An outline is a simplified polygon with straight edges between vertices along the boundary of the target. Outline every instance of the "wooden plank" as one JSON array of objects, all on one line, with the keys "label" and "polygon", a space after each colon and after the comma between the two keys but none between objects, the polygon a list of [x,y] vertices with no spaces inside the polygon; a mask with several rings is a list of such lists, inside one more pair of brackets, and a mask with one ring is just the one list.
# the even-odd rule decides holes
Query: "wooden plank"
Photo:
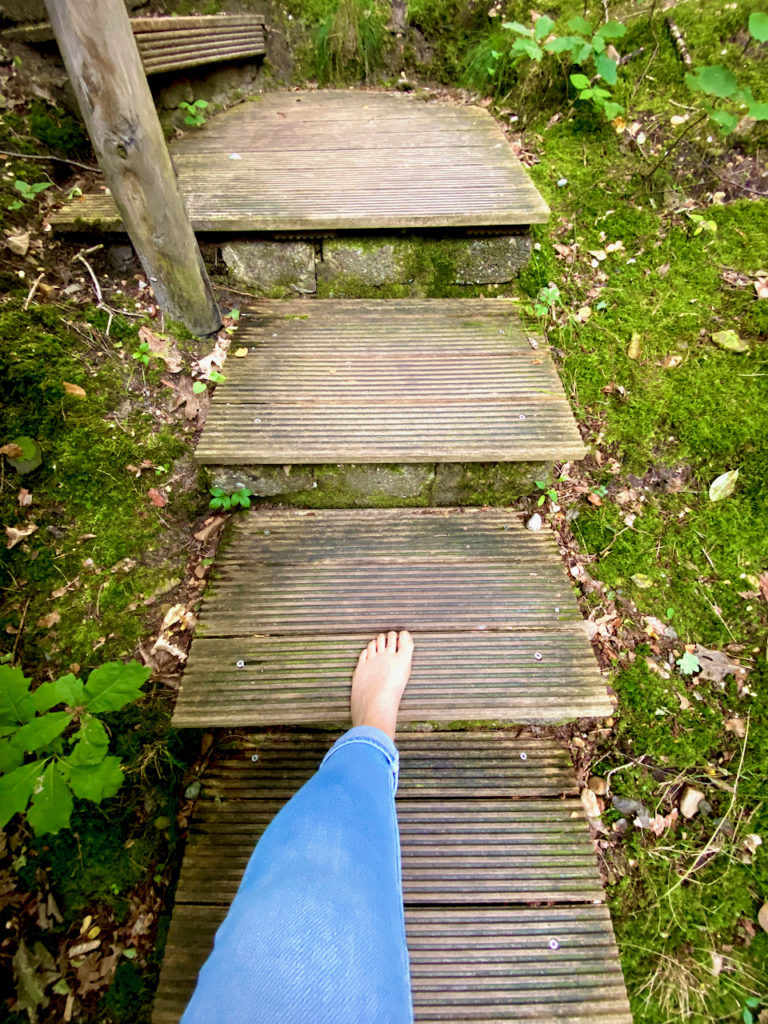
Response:
[{"label": "wooden plank", "polygon": [[225,382],[218,389],[195,457],[204,464],[405,463],[487,461],[544,461],[583,457],[585,450],[561,383],[543,339],[532,339],[520,326],[514,301],[501,299],[479,301],[418,299],[389,302],[317,300],[261,303],[243,319],[237,343],[250,349],[247,357],[227,361]]},{"label": "wooden plank", "polygon": [[175,726],[310,724],[347,725],[349,684],[358,653],[373,633],[392,628],[409,628],[416,636],[413,676],[403,701],[402,721],[490,721],[551,723],[612,713],[612,707],[576,608],[571,587],[551,536],[526,532],[516,514],[494,509],[420,510],[260,511],[238,517],[221,551],[202,609],[174,715]]},{"label": "wooden plank", "polygon": [[[501,131],[486,110],[475,107],[452,107],[427,104],[399,94],[320,90],[300,93],[278,93],[242,105],[212,119],[204,128],[170,145],[196,231],[275,231],[404,227],[507,226],[545,222],[549,215],[548,208],[510,149]],[[53,218],[58,226],[78,227],[78,222],[118,230],[121,222],[108,196],[92,195],[66,207]]]},{"label": "wooden plank", "polygon": [[[632,1024],[608,913],[604,906],[592,849],[579,801],[560,797],[575,790],[566,750],[549,740],[500,732],[407,734],[398,737],[402,768],[397,803],[401,835],[406,926],[416,1021],[564,1021],[570,1024]],[[191,835],[183,867],[153,1015],[153,1024],[177,1022],[256,840],[281,804],[310,776],[335,736],[317,734],[232,737],[214,754],[191,825]],[[549,772],[551,799],[540,799],[539,778]],[[477,779],[486,778],[486,787],[478,797]]]}]

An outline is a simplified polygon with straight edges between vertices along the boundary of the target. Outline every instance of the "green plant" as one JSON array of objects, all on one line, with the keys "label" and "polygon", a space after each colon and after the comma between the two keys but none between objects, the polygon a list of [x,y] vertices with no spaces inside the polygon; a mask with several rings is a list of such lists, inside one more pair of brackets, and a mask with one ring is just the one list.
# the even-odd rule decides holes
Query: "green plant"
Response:
[{"label": "green plant", "polygon": [[[747,115],[756,121],[768,121],[768,103],[755,100],[751,88],[740,88],[736,76],[730,71],[720,65],[696,67],[695,74],[686,74],[685,81],[690,91],[712,99],[702,99],[702,109],[721,130],[724,135],[734,130],[738,125],[740,118],[733,108],[746,110]],[[762,12],[752,12],[749,18],[748,30],[752,39],[761,43],[768,41],[768,15]],[[717,106],[718,102],[730,105],[732,109],[727,109],[723,105]]]},{"label": "green plant", "polygon": [[179,105],[179,109],[186,111],[186,115],[184,119],[184,123],[190,126],[197,127],[201,127],[207,122],[203,111],[209,106],[208,102],[202,99],[197,99],[192,102],[182,101]]},{"label": "green plant", "polygon": [[149,346],[147,341],[141,341],[137,349],[133,351],[132,356],[133,359],[139,362],[144,366],[148,366],[150,359]]},{"label": "green plant", "polygon": [[[97,715],[116,710],[139,698],[150,673],[149,669],[137,662],[109,662],[92,671],[85,683],[71,673],[31,690],[31,680],[18,668],[0,664],[0,808],[0,829],[17,813],[24,813],[36,834],[54,833],[68,826],[73,808],[73,796],[99,803],[117,792],[124,780],[119,758],[108,754],[109,740],[106,729]],[[67,732],[72,725],[78,726],[75,732]],[[25,761],[31,753],[35,760]],[[52,710],[62,704],[63,710]]]},{"label": "green plant", "polygon": [[525,307],[526,312],[540,319],[545,320],[553,317],[554,313],[555,307],[562,304],[560,289],[555,283],[551,282],[546,286],[541,288],[533,301],[533,304]]},{"label": "green plant", "polygon": [[23,204],[34,199],[38,194],[52,186],[52,182],[41,182],[30,184],[22,180],[17,179],[14,183],[15,190],[20,194],[20,198],[12,201],[7,207],[8,210],[16,210],[21,208]]},{"label": "green plant", "polygon": [[254,493],[242,485],[242,487],[228,495],[225,490],[219,487],[214,487],[209,490],[212,496],[209,506],[214,509],[219,509],[223,511],[229,511],[238,507],[249,508],[251,504],[250,498]]},{"label": "green plant", "polygon": [[319,25],[315,37],[315,61],[317,77],[322,84],[356,78],[368,81],[381,62],[387,33],[386,26],[389,15],[389,6],[374,0],[338,0],[335,7]]},{"label": "green plant", "polygon": [[753,1024],[758,1019],[754,1013],[762,1008],[762,999],[755,997],[749,997],[744,1000],[744,1004],[742,1012],[742,1018],[743,1024]]},{"label": "green plant", "polygon": [[536,480],[534,482],[537,488],[542,492],[539,497],[537,504],[539,508],[544,504],[547,498],[549,498],[551,502],[556,503],[558,498],[557,491],[553,488],[545,481]]},{"label": "green plant", "polygon": [[[571,34],[559,36],[552,33],[556,23],[548,15],[542,15],[529,27],[515,21],[503,23],[502,28],[518,35],[511,48],[512,59],[519,61],[527,58],[541,63],[546,53],[554,55],[569,54],[570,64],[583,68],[591,64],[595,74],[606,85],[617,84],[618,56],[608,52],[609,42],[622,38],[626,33],[626,27],[618,21],[608,21],[593,32],[589,22],[581,16],[572,17],[566,24]],[[569,80],[579,94],[578,98],[592,103],[608,120],[612,120],[623,112],[624,108],[612,99],[612,93],[602,86],[595,85],[585,73],[572,73]]]}]

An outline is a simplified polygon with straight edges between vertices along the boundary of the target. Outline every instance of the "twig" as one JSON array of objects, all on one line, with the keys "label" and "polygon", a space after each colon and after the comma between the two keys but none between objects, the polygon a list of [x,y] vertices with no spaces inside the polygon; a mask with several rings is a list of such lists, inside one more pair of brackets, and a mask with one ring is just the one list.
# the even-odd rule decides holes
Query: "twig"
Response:
[{"label": "twig", "polygon": [[764,198],[768,198],[768,192],[755,189],[750,186],[743,185],[724,176],[705,160],[701,157],[699,157],[701,163],[714,175],[716,180],[720,181],[742,190]]},{"label": "twig", "polygon": [[702,850],[696,857],[693,863],[677,881],[674,885],[669,888],[658,901],[659,903],[687,881],[696,869],[701,860],[712,847],[715,840],[721,831],[733,808],[736,798],[740,779],[743,767],[749,734],[750,722],[750,716],[748,712],[745,725],[745,731],[740,760],[735,779],[733,791],[726,813],[722,818]]},{"label": "twig", "polygon": [[40,283],[45,275],[44,272],[39,274],[33,283],[30,289],[23,305],[23,310],[27,310],[35,294]]},{"label": "twig", "polygon": [[671,17],[666,17],[665,22],[672,37],[680,58],[687,67],[692,66],[692,59],[688,50],[682,33],[677,25]]},{"label": "twig", "polygon": [[32,598],[28,598],[25,603],[18,631],[16,635],[11,655],[11,664],[15,663],[15,658],[19,641],[23,632],[28,609]]},{"label": "twig", "polygon": [[0,155],[31,160],[60,162],[86,170],[101,174],[101,168],[88,165],[75,161],[59,157],[35,155],[12,151],[0,150]]},{"label": "twig", "polygon": [[690,122],[683,132],[680,133],[670,147],[664,151],[648,173],[643,177],[648,182],[658,169],[691,130],[703,122],[709,115],[706,111],[696,119]]},{"label": "twig", "polygon": [[[73,258],[83,263],[89,273],[92,280],[99,306],[103,305],[103,298],[100,286],[94,271],[90,264],[84,257],[83,253],[81,251]],[[91,253],[96,248],[100,248],[100,245],[84,251]]]}]

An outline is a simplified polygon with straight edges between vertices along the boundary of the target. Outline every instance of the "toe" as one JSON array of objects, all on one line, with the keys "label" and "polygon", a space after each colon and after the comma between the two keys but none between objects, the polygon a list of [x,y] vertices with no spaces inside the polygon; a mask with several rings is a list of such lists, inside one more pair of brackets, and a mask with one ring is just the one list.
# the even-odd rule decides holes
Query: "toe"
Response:
[{"label": "toe", "polygon": [[410,654],[413,650],[413,641],[409,632],[404,630],[399,633],[398,640],[398,653]]},{"label": "toe", "polygon": [[386,647],[386,637],[384,633],[380,633],[376,639],[376,650],[380,653],[384,652]]},{"label": "toe", "polygon": [[396,631],[390,631],[387,635],[387,652],[392,654],[396,653],[397,649],[397,645],[398,635]]},{"label": "toe", "polygon": [[366,647],[359,653],[358,664],[367,660],[368,652],[368,648]]},{"label": "toe", "polygon": [[370,658],[374,657],[376,653],[376,640],[372,640],[367,647],[367,657]]}]

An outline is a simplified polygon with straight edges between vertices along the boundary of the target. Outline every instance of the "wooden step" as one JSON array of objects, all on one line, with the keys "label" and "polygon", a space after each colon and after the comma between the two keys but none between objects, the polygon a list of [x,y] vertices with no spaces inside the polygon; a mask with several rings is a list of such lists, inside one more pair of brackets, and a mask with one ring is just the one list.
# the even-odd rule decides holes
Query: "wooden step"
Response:
[{"label": "wooden step", "polygon": [[[594,855],[566,751],[551,740],[499,732],[451,733],[400,735],[401,773],[397,803],[401,840],[406,923],[416,1021],[563,1021],[572,1024],[631,1024],[623,980]],[[153,1017],[153,1024],[177,1022],[257,839],[282,804],[310,777],[335,736],[313,734],[253,735],[228,739],[213,757],[191,825]]]},{"label": "wooden step", "polygon": [[247,311],[237,334],[237,346],[249,349],[246,358],[228,358],[197,452],[197,460],[208,465],[361,463],[510,462],[580,459],[586,453],[552,359],[542,338],[534,338],[521,327],[513,300],[415,299],[391,301],[329,300],[263,301]]},{"label": "wooden step", "polygon": [[[335,230],[390,228],[512,226],[545,222],[550,212],[490,114],[483,108],[426,103],[405,94],[343,90],[270,93],[211,118],[205,127],[169,144],[194,230],[212,232]],[[81,229],[91,226],[122,231],[120,216],[110,196],[92,193],[64,207],[50,219],[58,228]]]},{"label": "wooden step", "polygon": [[175,726],[221,726],[293,724],[346,726],[349,720],[349,683],[359,650],[378,631],[408,628],[416,641],[413,675],[402,703],[401,722],[436,721],[560,722],[611,713],[612,707],[586,635],[571,586],[551,535],[526,531],[516,513],[495,509],[256,511],[238,514],[222,547],[203,605],[173,720]]}]

